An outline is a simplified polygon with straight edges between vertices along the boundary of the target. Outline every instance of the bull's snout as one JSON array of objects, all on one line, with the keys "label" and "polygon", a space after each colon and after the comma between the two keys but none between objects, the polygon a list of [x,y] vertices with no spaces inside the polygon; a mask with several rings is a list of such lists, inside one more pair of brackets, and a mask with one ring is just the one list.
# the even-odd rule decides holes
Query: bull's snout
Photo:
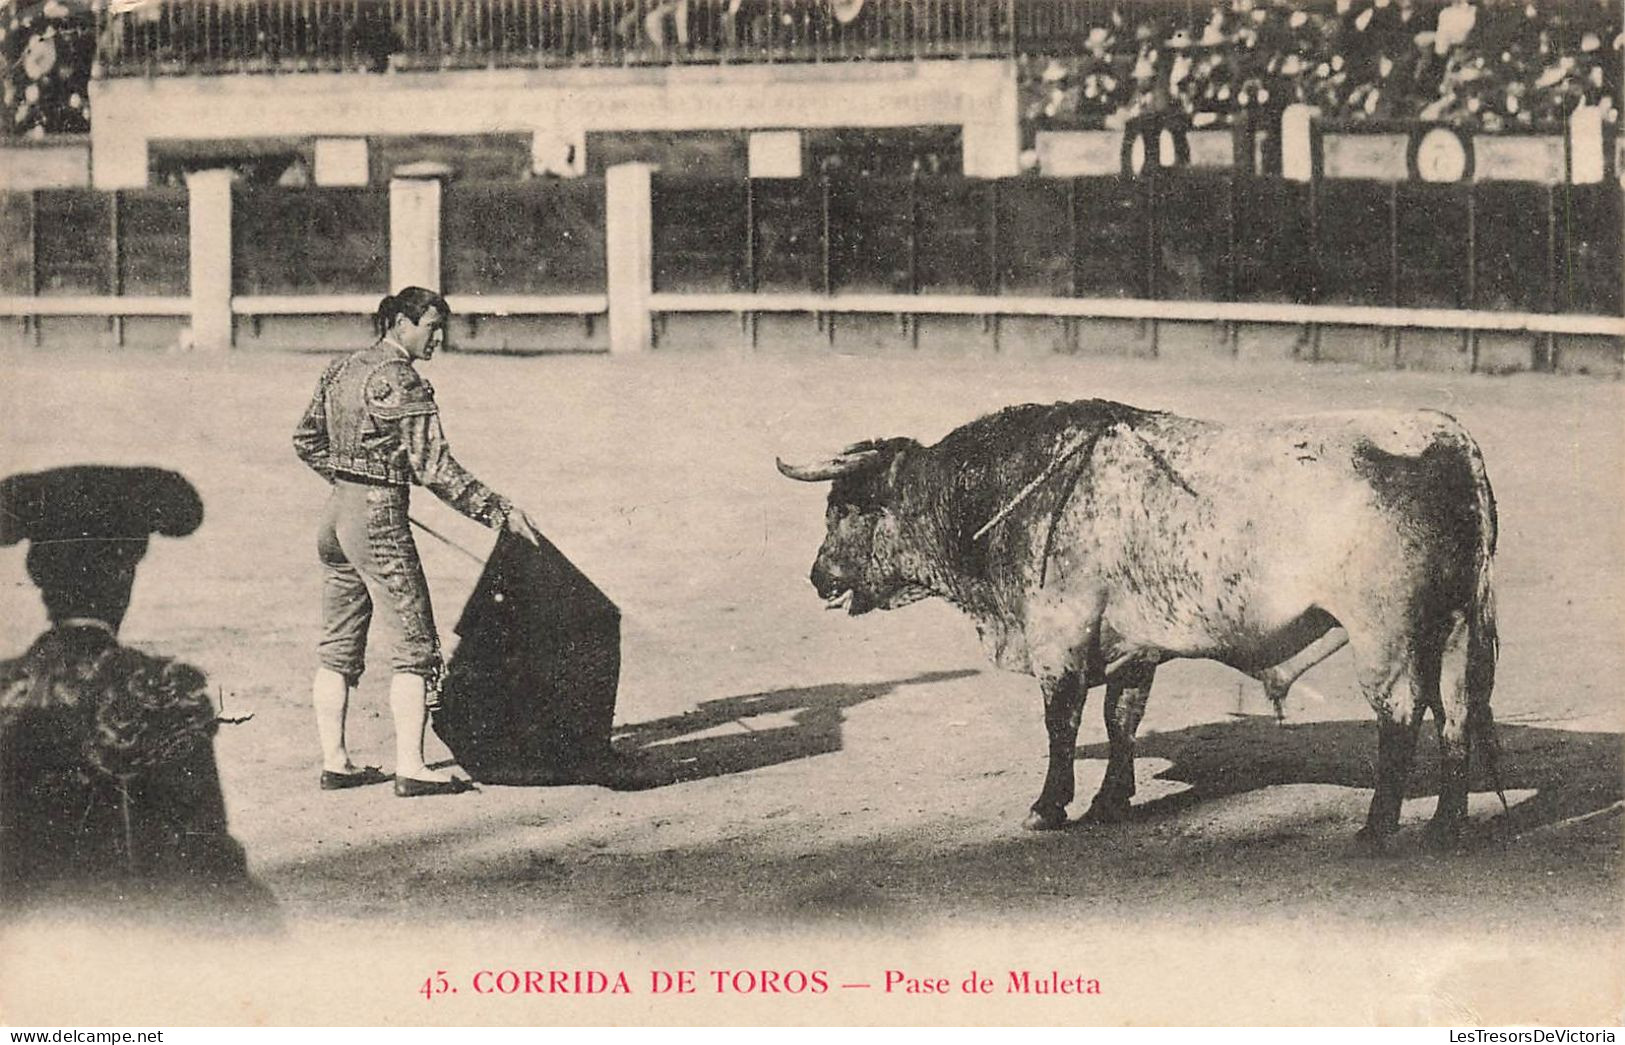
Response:
[{"label": "bull's snout", "polygon": [[810,573],[810,580],[816,591],[821,598],[828,598],[838,593],[842,587],[842,583],[836,572],[829,568],[821,557],[814,564]]},{"label": "bull's snout", "polygon": [[837,566],[831,566],[821,554],[810,572],[810,579],[820,598],[824,600],[828,609],[843,609],[850,613],[863,612],[868,603],[858,597],[851,579]]}]

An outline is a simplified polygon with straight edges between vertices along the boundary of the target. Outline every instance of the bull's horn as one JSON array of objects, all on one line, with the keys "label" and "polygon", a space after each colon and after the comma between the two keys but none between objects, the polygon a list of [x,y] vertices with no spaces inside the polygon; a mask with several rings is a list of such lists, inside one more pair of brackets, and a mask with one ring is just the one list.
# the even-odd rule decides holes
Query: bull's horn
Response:
[{"label": "bull's horn", "polygon": [[781,474],[789,478],[806,482],[825,481],[864,470],[882,455],[877,449],[867,449],[858,452],[844,453],[830,460],[804,465],[788,464],[781,459],[776,458],[776,465]]}]

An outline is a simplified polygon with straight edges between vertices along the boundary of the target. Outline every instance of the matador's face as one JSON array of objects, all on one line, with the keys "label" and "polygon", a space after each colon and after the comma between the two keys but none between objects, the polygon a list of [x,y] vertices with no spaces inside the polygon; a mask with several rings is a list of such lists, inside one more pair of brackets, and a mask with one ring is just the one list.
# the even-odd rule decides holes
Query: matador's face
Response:
[{"label": "matador's face", "polygon": [[444,341],[447,317],[437,309],[430,307],[416,323],[404,314],[396,315],[393,331],[393,339],[414,359],[429,361]]}]

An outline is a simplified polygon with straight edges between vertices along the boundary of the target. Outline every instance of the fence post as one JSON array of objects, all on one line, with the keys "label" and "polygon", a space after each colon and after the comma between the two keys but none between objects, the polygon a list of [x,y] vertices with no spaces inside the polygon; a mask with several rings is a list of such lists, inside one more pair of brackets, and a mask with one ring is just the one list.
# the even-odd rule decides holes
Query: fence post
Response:
[{"label": "fence post", "polygon": [[653,342],[650,303],[653,280],[651,164],[627,163],[608,168],[605,175],[606,207],[606,266],[610,351],[619,354],[647,351]]},{"label": "fence post", "polygon": [[969,178],[996,178],[1014,176],[1020,174],[1021,130],[1020,97],[1013,61],[993,93],[978,104],[974,115],[964,120],[961,131],[963,173]]},{"label": "fence post", "polygon": [[441,218],[442,186],[438,177],[396,177],[390,180],[390,289],[392,293],[408,286],[418,286],[437,291],[441,289]]},{"label": "fence post", "polygon": [[1603,131],[1603,109],[1594,105],[1581,105],[1575,110],[1568,121],[1565,149],[1567,160],[1567,184],[1596,184],[1604,181],[1606,168]]},{"label": "fence post", "polygon": [[199,350],[219,351],[231,348],[233,335],[232,294],[232,192],[233,172],[225,168],[191,172],[186,177],[189,199],[189,283],[191,303],[191,331],[193,347]]},{"label": "fence post", "polygon": [[1315,107],[1298,103],[1286,107],[1282,113],[1280,122],[1281,162],[1281,176],[1288,181],[1308,182],[1315,180],[1314,155],[1315,118],[1320,111]]}]

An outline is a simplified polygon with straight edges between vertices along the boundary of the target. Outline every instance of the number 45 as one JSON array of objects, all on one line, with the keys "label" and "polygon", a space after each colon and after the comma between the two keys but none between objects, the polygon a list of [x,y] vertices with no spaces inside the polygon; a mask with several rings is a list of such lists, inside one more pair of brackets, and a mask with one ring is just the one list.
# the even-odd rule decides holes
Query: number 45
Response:
[{"label": "number 45", "polygon": [[437,995],[448,993],[451,989],[444,970],[437,970],[433,975],[425,979],[418,992],[424,996],[427,1001]]}]

